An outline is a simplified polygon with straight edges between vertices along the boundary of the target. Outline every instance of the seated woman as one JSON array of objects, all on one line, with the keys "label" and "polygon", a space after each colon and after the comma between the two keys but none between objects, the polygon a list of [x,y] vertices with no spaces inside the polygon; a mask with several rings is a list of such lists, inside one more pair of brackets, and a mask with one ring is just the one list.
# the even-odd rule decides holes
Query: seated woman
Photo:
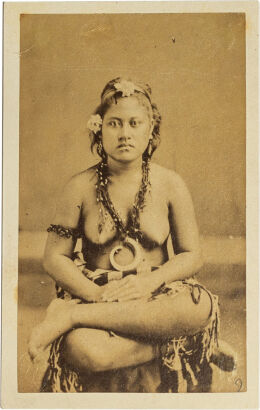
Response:
[{"label": "seated woman", "polygon": [[[218,299],[195,280],[194,276],[202,264],[199,237],[191,197],[182,179],[174,172],[150,162],[152,155],[159,143],[161,117],[156,106],[151,99],[151,88],[147,85],[117,78],[106,85],[101,95],[101,103],[88,124],[92,138],[92,149],[95,145],[102,162],[73,177],[66,185],[60,198],[56,218],[53,225],[48,228],[49,234],[44,257],[44,267],[56,282],[58,298],[50,304],[44,321],[33,330],[29,346],[30,356],[34,358],[51,343],[49,365],[42,383],[42,391],[49,392],[85,392],[93,390],[93,379],[100,377],[105,391],[146,391],[151,392],[210,391],[212,371],[211,362],[219,363],[228,370],[233,369],[233,361],[224,362],[217,353],[218,341]],[[174,257],[168,258],[167,243],[170,234],[174,249]],[[82,238],[82,254],[74,253],[77,238]],[[153,379],[153,383],[142,383],[146,373],[140,371],[145,368]]]}]

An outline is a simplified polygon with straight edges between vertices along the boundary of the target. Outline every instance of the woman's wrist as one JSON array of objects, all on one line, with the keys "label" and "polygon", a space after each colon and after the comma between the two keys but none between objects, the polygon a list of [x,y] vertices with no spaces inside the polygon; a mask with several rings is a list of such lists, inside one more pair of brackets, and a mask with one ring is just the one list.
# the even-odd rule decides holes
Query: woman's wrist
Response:
[{"label": "woman's wrist", "polygon": [[156,276],[157,270],[150,272],[150,273],[146,275],[146,274],[141,277],[141,281],[142,279],[145,281],[147,288],[148,289],[149,289],[151,293],[160,287],[164,281],[158,274]]},{"label": "woman's wrist", "polygon": [[151,282],[153,283],[154,289],[155,290],[159,288],[161,286],[167,282],[167,279],[164,270],[160,269],[162,268],[160,266],[159,268],[151,272]]},{"label": "woman's wrist", "polygon": [[92,288],[90,293],[89,291],[85,299],[88,302],[99,302],[101,299],[102,291],[102,287],[98,285],[94,284],[95,287]]},{"label": "woman's wrist", "polygon": [[78,304],[76,304],[71,306],[70,318],[71,322],[71,327],[74,328],[80,327],[79,312],[80,306],[82,305]]}]

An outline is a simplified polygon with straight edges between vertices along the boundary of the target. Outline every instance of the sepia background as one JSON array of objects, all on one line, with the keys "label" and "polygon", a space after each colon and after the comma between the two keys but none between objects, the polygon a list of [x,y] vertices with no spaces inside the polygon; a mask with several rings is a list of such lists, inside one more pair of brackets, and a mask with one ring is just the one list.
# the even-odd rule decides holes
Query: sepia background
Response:
[{"label": "sepia background", "polygon": [[[63,185],[72,175],[94,164],[98,159],[91,154],[86,127],[87,120],[99,102],[99,96],[106,82],[118,76],[130,77],[150,83],[153,91],[153,101],[157,103],[162,116],[161,145],[153,158],[160,164],[176,170],[184,179],[191,191],[201,235],[205,264],[199,275],[201,281],[220,297],[221,321],[221,337],[236,350],[238,357],[237,377],[233,379],[234,389],[246,390],[245,346],[245,125],[245,19],[243,14],[236,13],[216,14],[175,14],[21,15],[20,100],[20,167],[19,226],[20,230],[19,251],[18,383],[20,392],[37,392],[45,363],[31,366],[26,349],[27,339],[32,327],[43,317],[45,309],[54,294],[52,281],[44,272],[41,263],[46,231],[53,218],[56,200]],[[216,383],[216,390],[225,391],[227,384]]]}]

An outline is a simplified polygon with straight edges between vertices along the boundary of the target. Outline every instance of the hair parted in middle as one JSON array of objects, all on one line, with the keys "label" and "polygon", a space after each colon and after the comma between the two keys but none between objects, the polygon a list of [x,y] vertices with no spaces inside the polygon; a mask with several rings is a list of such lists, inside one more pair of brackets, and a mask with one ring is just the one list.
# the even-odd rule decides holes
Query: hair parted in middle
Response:
[{"label": "hair parted in middle", "polygon": [[152,137],[146,150],[143,154],[143,160],[149,160],[160,143],[160,132],[161,116],[155,103],[151,102],[151,96],[152,92],[150,86],[147,84],[117,77],[106,84],[101,94],[101,103],[96,109],[93,116],[94,120],[90,121],[92,126],[88,128],[91,139],[91,150],[93,151],[95,147],[99,156],[104,160],[105,153],[102,144],[102,121],[108,109],[120,99],[134,95],[142,105],[146,107],[149,115],[153,121]]}]

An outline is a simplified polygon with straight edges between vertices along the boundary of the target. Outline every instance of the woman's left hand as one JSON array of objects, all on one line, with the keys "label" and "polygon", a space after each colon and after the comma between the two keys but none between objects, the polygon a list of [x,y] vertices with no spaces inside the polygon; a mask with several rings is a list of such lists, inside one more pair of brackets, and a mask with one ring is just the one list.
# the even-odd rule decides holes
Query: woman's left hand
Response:
[{"label": "woman's left hand", "polygon": [[150,296],[155,287],[151,280],[150,276],[134,275],[129,275],[124,278],[116,281],[117,282],[117,286],[110,289],[108,288],[103,294],[101,299],[105,302],[111,302],[116,301],[121,302]]}]

